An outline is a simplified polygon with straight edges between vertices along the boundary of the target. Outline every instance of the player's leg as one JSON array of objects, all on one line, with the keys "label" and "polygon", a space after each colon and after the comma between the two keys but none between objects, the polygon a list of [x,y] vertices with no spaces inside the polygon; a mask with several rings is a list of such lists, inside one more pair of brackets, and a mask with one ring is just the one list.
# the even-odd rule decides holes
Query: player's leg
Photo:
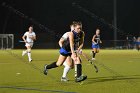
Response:
[{"label": "player's leg", "polygon": [[44,74],[47,75],[48,71],[48,69],[50,69],[58,67],[62,65],[65,60],[66,60],[67,56],[60,55],[57,62],[53,62],[52,64],[46,65],[45,64],[44,70]]},{"label": "player's leg", "polygon": [[93,52],[93,56],[92,60],[95,60],[96,53],[100,53],[99,52],[100,47],[99,44],[97,44],[93,47],[92,54]]},{"label": "player's leg", "polygon": [[33,45],[33,43],[28,44],[30,43],[26,43],[25,45],[27,49],[28,50],[26,50],[22,52],[22,56],[24,56],[26,54],[28,55],[28,59],[30,63],[32,61],[31,54],[31,49]]},{"label": "player's leg", "polygon": [[33,61],[32,60],[31,55],[31,46],[26,46],[27,48],[27,53],[29,62]]},{"label": "player's leg", "polygon": [[97,48],[97,44],[92,43],[92,60],[95,60],[96,52]]},{"label": "player's leg", "polygon": [[75,64],[75,80],[76,82],[80,82],[86,79],[88,77],[86,76],[82,76],[82,63],[81,65],[82,62],[80,58],[81,57],[77,57]]},{"label": "player's leg", "polygon": [[22,56],[26,55],[28,52],[27,50],[23,50],[22,52]]},{"label": "player's leg", "polygon": [[71,68],[72,63],[71,58],[69,55],[63,64],[64,66],[63,74],[61,78],[61,81],[68,81],[67,75],[68,73]]},{"label": "player's leg", "polygon": [[96,51],[96,53],[99,53],[99,50],[101,49],[97,48]]},{"label": "player's leg", "polygon": [[[27,49],[22,52],[22,56],[26,55],[28,52],[28,50]],[[30,45],[26,43],[25,46],[27,48],[26,46],[28,46]]]},{"label": "player's leg", "polygon": [[93,48],[92,51],[92,60],[95,60],[95,57],[97,52],[97,48]]},{"label": "player's leg", "polygon": [[75,62],[75,77],[78,77],[82,75],[81,72],[82,74],[82,68],[81,61],[80,57],[77,57],[77,60]]}]

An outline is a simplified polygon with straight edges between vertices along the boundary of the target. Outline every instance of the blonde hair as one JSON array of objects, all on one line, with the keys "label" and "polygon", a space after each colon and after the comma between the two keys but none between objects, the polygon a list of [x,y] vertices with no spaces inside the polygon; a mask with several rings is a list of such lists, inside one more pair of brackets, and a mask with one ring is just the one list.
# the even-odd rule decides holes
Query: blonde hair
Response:
[{"label": "blonde hair", "polygon": [[77,21],[73,21],[71,25],[70,24],[70,28],[71,26],[75,26],[74,27],[78,25],[82,26],[82,23]]}]

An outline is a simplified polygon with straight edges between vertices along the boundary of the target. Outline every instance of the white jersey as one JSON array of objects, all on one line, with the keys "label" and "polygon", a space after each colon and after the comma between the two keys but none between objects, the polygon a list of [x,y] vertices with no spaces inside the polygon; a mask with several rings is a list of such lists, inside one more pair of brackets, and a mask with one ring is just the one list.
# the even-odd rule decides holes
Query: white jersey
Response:
[{"label": "white jersey", "polygon": [[36,36],[35,32],[30,33],[28,32],[27,32],[23,35],[26,36],[26,41],[29,43],[33,43],[33,40],[30,38]]},{"label": "white jersey", "polygon": [[65,32],[67,33],[63,34],[62,38],[65,40],[67,40],[69,37],[69,33],[71,32]]}]

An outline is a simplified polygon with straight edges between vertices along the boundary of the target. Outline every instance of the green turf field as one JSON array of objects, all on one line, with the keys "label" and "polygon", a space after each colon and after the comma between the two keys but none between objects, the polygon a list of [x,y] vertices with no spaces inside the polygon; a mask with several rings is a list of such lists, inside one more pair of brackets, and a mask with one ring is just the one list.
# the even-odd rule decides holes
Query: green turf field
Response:
[{"label": "green turf field", "polygon": [[[47,76],[46,76],[42,73],[44,65],[44,64],[48,64],[53,62],[57,59],[59,54],[58,50],[32,50],[32,56],[33,60],[32,63],[28,63],[27,56],[21,57],[22,50],[0,50],[0,93],[140,93],[140,52],[139,52],[135,50],[101,50],[99,54],[96,57],[96,65],[97,65],[99,69],[99,73],[95,73],[95,68],[94,70],[93,65],[90,65],[82,56],[83,64],[83,74],[87,75],[88,79],[80,83],[75,83],[74,80],[74,70],[71,70],[68,75],[68,78],[71,80],[68,82],[61,82],[60,79],[62,74],[63,68],[63,66],[56,69],[49,70],[49,72]],[[88,54],[88,56],[92,56],[90,54],[90,50],[83,50],[84,53]]]}]

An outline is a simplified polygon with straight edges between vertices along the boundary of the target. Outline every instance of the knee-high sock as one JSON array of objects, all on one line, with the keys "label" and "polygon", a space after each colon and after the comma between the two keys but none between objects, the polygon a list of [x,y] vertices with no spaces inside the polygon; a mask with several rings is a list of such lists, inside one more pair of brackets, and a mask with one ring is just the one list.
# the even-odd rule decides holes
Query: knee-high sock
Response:
[{"label": "knee-high sock", "polygon": [[31,60],[31,52],[28,52],[28,59]]},{"label": "knee-high sock", "polygon": [[82,65],[80,64],[76,64],[75,67],[75,73],[76,71],[75,75],[76,77],[80,77],[82,74]]},{"label": "knee-high sock", "polygon": [[75,67],[75,79],[77,76],[77,65],[75,65],[74,69]]},{"label": "knee-high sock", "polygon": [[95,58],[96,53],[93,51],[92,50],[93,58]]},{"label": "knee-high sock", "polygon": [[49,69],[58,67],[56,64],[56,62],[54,62],[51,64],[46,66],[46,69]]},{"label": "knee-high sock", "polygon": [[70,69],[70,65],[69,67],[66,63],[64,66],[66,66],[64,68],[62,77],[67,77],[67,75]]},{"label": "knee-high sock", "polygon": [[27,50],[24,51],[26,55],[28,52]]},{"label": "knee-high sock", "polygon": [[67,75],[69,71],[71,68],[67,63],[66,61],[63,63],[64,67],[63,73],[62,77],[67,77]]}]

